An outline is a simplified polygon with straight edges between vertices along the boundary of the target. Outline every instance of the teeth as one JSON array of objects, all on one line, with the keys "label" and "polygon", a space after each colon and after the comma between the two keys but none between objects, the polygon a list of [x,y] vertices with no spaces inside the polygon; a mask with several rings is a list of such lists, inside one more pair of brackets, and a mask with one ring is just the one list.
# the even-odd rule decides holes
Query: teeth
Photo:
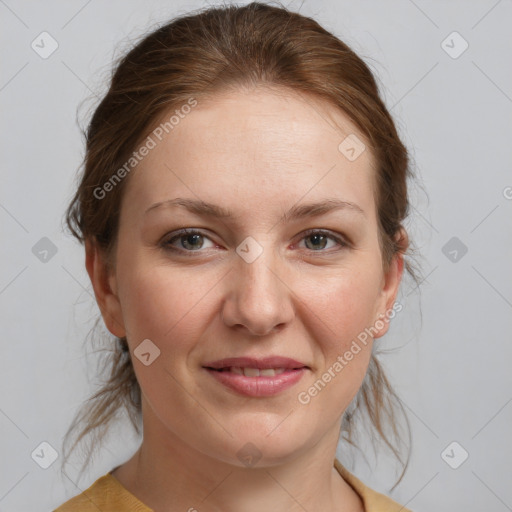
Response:
[{"label": "teeth", "polygon": [[231,372],[239,375],[243,375],[247,377],[257,377],[261,376],[272,377],[283,373],[286,370],[283,368],[274,368],[264,369],[250,368],[248,367],[244,368],[236,367],[232,367],[228,369]]},{"label": "teeth", "polygon": [[244,368],[243,371],[245,376],[248,377],[259,377],[260,375],[260,370],[256,368]]}]

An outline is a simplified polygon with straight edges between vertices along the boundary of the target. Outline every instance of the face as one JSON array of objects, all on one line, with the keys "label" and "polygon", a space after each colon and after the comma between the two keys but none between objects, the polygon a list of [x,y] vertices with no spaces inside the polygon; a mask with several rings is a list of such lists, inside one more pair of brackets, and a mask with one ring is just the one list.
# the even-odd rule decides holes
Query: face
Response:
[{"label": "face", "polygon": [[[337,148],[350,133],[363,137],[347,117],[326,104],[288,92],[260,91],[228,93],[200,101],[143,159],[129,177],[122,204],[114,270],[108,280],[112,292],[102,296],[93,280],[105,322],[113,334],[127,337],[149,421],[157,422],[161,431],[204,454],[240,466],[239,451],[249,442],[256,446],[262,457],[260,464],[275,464],[316,445],[327,432],[339,426],[343,413],[362,383],[371,356],[372,338],[386,333],[387,322],[377,322],[392,308],[401,275],[401,260],[397,259],[385,275],[379,246],[374,187],[374,163],[368,149],[353,161]],[[178,198],[216,205],[229,215],[220,217],[169,202]],[[346,206],[331,210],[302,208],[329,200]],[[220,361],[228,358],[253,358],[245,361]],[[182,228],[193,230],[193,234],[179,234]],[[245,368],[267,368],[263,373]],[[286,358],[264,363],[270,357]]]}]

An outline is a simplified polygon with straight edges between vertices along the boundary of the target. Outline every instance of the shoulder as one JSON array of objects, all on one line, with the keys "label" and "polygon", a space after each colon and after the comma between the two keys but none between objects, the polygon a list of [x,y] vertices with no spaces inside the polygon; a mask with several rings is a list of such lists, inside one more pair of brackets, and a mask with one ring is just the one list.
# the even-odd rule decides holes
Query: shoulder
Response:
[{"label": "shoulder", "polygon": [[336,459],[334,462],[335,467],[344,479],[359,495],[363,501],[365,512],[412,512],[412,511],[399,504],[387,496],[368,487],[360,480],[351,473]]},{"label": "shoulder", "polygon": [[121,485],[110,472],[95,481],[91,486],[80,494],[67,501],[52,512],[97,512],[101,510],[103,512],[117,512],[121,510],[133,512],[153,512],[139,501]]},{"label": "shoulder", "polygon": [[55,510],[54,512],[68,512],[81,511],[85,512],[94,511],[96,512],[104,506],[111,486],[109,475],[107,474],[98,479],[85,491],[67,501]]}]

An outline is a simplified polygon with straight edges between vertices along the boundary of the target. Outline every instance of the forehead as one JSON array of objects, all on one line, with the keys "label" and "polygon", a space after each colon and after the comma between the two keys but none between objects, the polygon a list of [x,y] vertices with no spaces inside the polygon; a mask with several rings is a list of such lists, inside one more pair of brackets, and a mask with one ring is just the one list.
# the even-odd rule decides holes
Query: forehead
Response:
[{"label": "forehead", "polygon": [[151,133],[154,146],[131,173],[123,202],[132,215],[142,215],[146,209],[156,202],[183,196],[212,202],[229,208],[237,213],[261,211],[268,205],[269,212],[274,204],[281,210],[304,197],[308,201],[337,196],[341,199],[356,203],[370,215],[374,215],[374,161],[368,148],[355,159],[349,159],[340,147],[344,140],[353,141],[354,134],[361,143],[365,139],[347,116],[332,106],[309,96],[288,91],[261,89],[263,90],[228,92],[197,100],[197,105],[174,117],[173,124],[164,125],[180,107],[174,107],[163,115],[154,126],[160,127],[160,139]]}]

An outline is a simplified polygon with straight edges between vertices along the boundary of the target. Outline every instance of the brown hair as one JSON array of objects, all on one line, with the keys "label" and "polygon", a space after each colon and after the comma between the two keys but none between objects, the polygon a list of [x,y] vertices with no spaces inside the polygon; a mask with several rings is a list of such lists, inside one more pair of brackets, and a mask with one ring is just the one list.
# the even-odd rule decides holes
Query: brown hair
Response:
[{"label": "brown hair", "polygon": [[[408,154],[398,135],[393,121],[380,96],[376,82],[368,66],[344,43],[312,19],[280,7],[254,2],[245,6],[230,6],[211,8],[177,18],[146,36],[119,61],[113,74],[109,90],[95,111],[86,132],[86,151],[80,183],[66,213],[67,226],[80,242],[94,241],[110,261],[116,242],[121,202],[128,177],[115,183],[105,198],[99,199],[94,191],[106,183],[126,162],[157,121],[172,108],[185,104],[192,98],[209,98],[217,91],[262,85],[282,87],[323,100],[347,115],[365,136],[376,163],[375,191],[379,225],[379,238],[385,271],[395,253],[407,254],[411,247],[402,223],[408,214],[407,178],[412,177]],[[110,377],[101,389],[83,406],[66,433],[64,446],[72,433],[78,432],[74,444],[64,458],[64,462],[82,439],[94,433],[94,439],[88,455],[102,440],[109,424],[121,409],[125,408],[136,431],[140,433],[140,390],[132,365],[126,338],[116,338],[104,368],[110,368]],[[354,446],[354,416],[364,410],[368,413],[371,425],[403,465],[402,478],[409,460],[409,449],[405,465],[395,444],[404,441],[397,427],[396,412],[400,411],[405,419],[410,443],[410,429],[402,404],[390,385],[376,356],[372,354],[367,373],[360,389],[344,416],[341,431],[343,438]],[[405,269],[418,284],[419,278],[413,265],[404,257]],[[391,434],[385,431],[391,425]]]}]

